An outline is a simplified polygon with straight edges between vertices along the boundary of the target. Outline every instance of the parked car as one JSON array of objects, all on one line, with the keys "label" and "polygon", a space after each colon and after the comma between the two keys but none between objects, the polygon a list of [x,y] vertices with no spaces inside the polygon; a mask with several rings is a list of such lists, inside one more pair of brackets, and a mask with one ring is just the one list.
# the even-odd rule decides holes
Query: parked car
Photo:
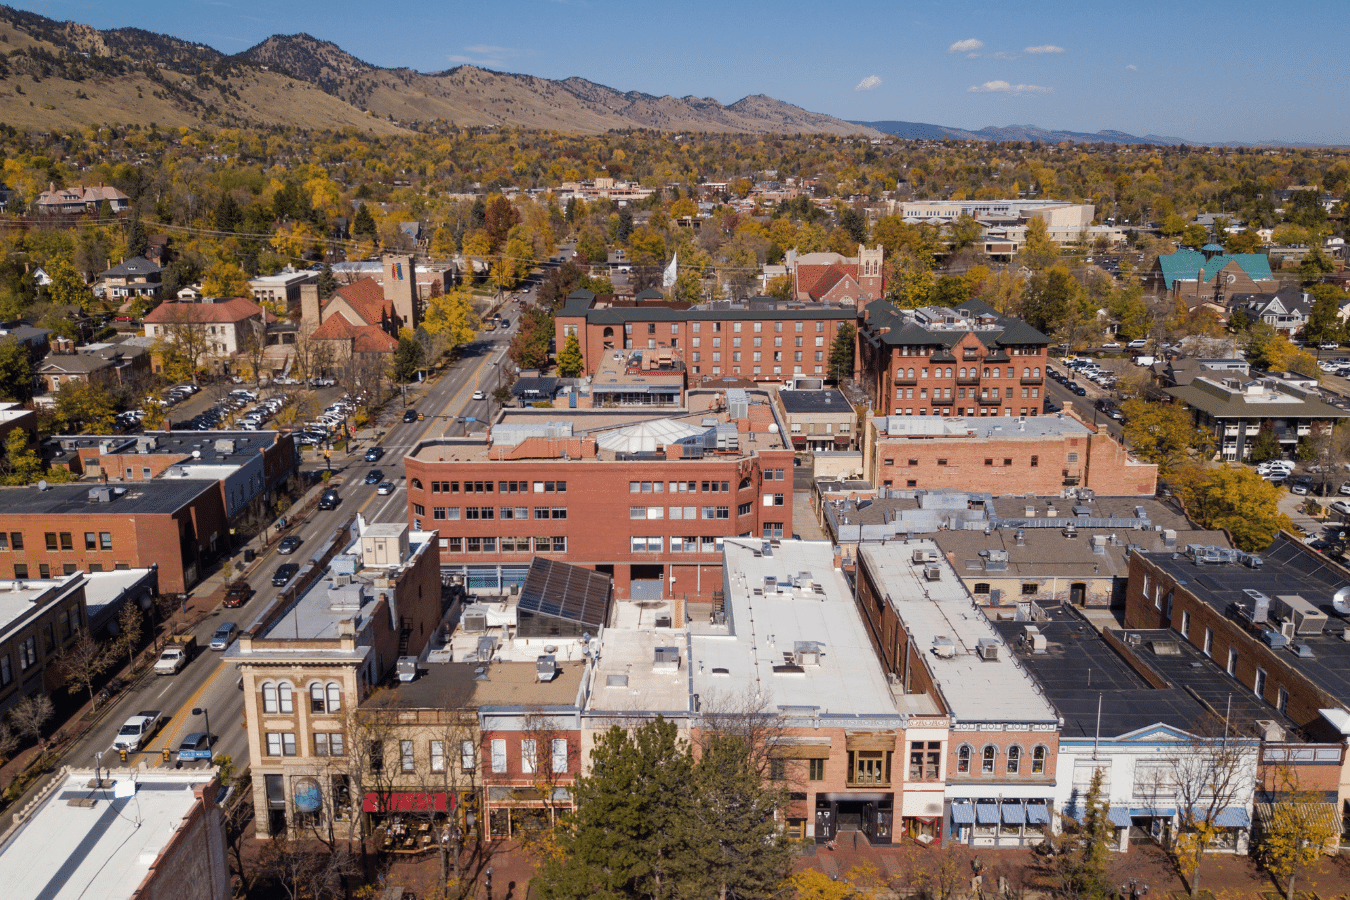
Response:
[{"label": "parked car", "polygon": [[1147,339],[1136,339],[1128,342],[1126,346],[1130,349],[1141,349],[1147,346]]},{"label": "parked car", "polygon": [[297,535],[288,535],[278,544],[277,553],[285,555],[293,554],[298,549],[303,540]]},{"label": "parked car", "polygon": [[298,564],[289,562],[280,565],[272,577],[272,586],[284,587],[294,577],[298,570]]},{"label": "parked car", "polygon": [[229,644],[233,641],[239,630],[237,624],[233,622],[224,622],[219,625],[212,638],[209,646],[212,651],[222,651],[228,648]]},{"label": "parked car", "polygon": [[1350,516],[1350,501],[1342,500],[1338,500],[1330,504],[1330,509],[1334,512],[1342,516]]}]

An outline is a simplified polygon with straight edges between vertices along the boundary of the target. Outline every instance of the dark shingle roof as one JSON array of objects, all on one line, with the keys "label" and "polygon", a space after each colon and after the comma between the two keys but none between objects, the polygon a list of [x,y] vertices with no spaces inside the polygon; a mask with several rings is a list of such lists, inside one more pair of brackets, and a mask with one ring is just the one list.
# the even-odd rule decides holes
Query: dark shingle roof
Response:
[{"label": "dark shingle roof", "polygon": [[838,390],[781,390],[778,395],[785,410],[789,413],[851,413],[852,409],[844,395]]}]

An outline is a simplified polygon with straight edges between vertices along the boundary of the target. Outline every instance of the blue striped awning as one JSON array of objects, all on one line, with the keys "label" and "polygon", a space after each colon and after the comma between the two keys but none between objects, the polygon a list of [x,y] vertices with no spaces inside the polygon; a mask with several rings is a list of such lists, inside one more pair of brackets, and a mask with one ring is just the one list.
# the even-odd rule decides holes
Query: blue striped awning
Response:
[{"label": "blue striped awning", "polygon": [[1049,808],[1043,803],[1028,803],[1026,809],[1028,824],[1041,825],[1049,824],[1050,820]]},{"label": "blue striped awning", "polygon": [[1129,808],[1110,808],[1108,811],[1108,819],[1113,826],[1120,827],[1129,827],[1131,824],[1131,817]]},{"label": "blue striped awning", "polygon": [[1004,802],[1001,807],[1001,811],[1003,822],[1009,825],[1019,825],[1024,823],[1026,819],[1024,807],[1020,802]]},{"label": "blue striped awning", "polygon": [[[1241,807],[1226,807],[1218,811],[1213,820],[1213,826],[1224,828],[1251,828],[1251,818],[1246,809]],[[1193,815],[1198,820],[1202,820],[1207,816],[1209,811],[1203,808],[1193,807]]]},{"label": "blue striped awning", "polygon": [[966,825],[973,824],[975,820],[973,805],[969,803],[954,803],[951,810],[953,823],[959,825]]},{"label": "blue striped awning", "polygon": [[990,803],[976,803],[976,819],[978,824],[985,825],[993,825],[998,823],[999,815],[999,809],[998,804]]}]

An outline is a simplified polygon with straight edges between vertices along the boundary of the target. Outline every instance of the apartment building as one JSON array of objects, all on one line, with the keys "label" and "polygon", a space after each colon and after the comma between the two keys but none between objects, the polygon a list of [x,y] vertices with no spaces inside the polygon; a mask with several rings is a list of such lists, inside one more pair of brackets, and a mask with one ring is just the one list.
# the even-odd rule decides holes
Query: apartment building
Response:
[{"label": "apartment building", "polygon": [[446,571],[467,577],[469,588],[494,588],[522,581],[533,556],[567,560],[613,578],[617,597],[708,599],[721,585],[721,548],[724,538],[739,536],[776,539],[792,536],[792,448],[787,444],[768,395],[761,391],[690,391],[684,410],[504,410],[486,433],[426,440],[405,457],[410,527],[437,530]]},{"label": "apartment building", "polygon": [[620,351],[641,350],[682,365],[691,384],[730,377],[757,382],[786,382],[799,375],[827,377],[829,352],[840,327],[856,319],[857,306],[809,301],[785,303],[761,297],[741,303],[718,301],[704,305],[640,301],[623,302],[582,291],[573,292],[555,316],[556,346],[562,349],[569,334],[577,335],[585,363],[583,375],[596,375],[603,359]]},{"label": "apartment building", "polygon": [[997,493],[1010,491],[1038,495],[1063,494],[1067,489],[1116,496],[1154,496],[1158,466],[1133,459],[1108,430],[1095,428],[1076,418],[1071,407],[1059,416],[982,417],[896,414],[870,417],[864,424],[863,457],[865,476],[879,486],[903,489],[953,489]]},{"label": "apartment building", "polygon": [[1243,377],[1220,378],[1216,377],[1196,377],[1187,384],[1165,389],[1167,393],[1185,405],[1197,426],[1213,435],[1216,447],[1226,461],[1241,461],[1247,459],[1262,428],[1269,428],[1284,453],[1292,455],[1301,439],[1311,434],[1315,423],[1334,423],[1350,415],[1347,411],[1325,402],[1316,388],[1273,377],[1250,379]]},{"label": "apartment building", "polygon": [[[172,342],[182,339],[184,332],[191,332],[189,340],[206,351],[204,357],[221,360],[234,356],[250,345],[262,343],[267,323],[275,318],[253,301],[240,297],[227,299],[196,302],[167,302],[158,306],[145,317],[145,336]],[[161,371],[162,365],[156,365],[156,372]]]},{"label": "apartment building", "polygon": [[1003,315],[981,301],[971,300],[957,309],[930,307],[902,310],[883,300],[864,307],[858,331],[855,367],[875,411],[880,415],[1004,416],[1036,416],[1043,407],[1048,338],[1024,322]]},{"label": "apartment building", "polygon": [[924,538],[859,545],[856,560],[856,600],[874,652],[907,701],[929,704],[936,714],[950,717],[950,734],[945,753],[945,800],[938,826],[944,839],[976,847],[1023,847],[1044,841],[1055,811],[1058,746],[1061,727],[1057,712],[965,588],[935,542]]},{"label": "apartment building", "polygon": [[785,420],[793,449],[825,452],[850,449],[857,439],[857,414],[842,392],[835,390],[789,390],[785,388],[774,392],[781,416]]},{"label": "apartment building", "polygon": [[367,773],[396,765],[392,745],[386,745],[383,720],[363,721],[356,712],[393,670],[401,657],[418,656],[440,624],[442,612],[439,552],[434,533],[411,530],[401,525],[366,525],[359,518],[350,520],[317,545],[292,582],[246,629],[225,656],[242,674],[259,837],[333,828],[358,837],[365,821],[357,821],[368,804],[389,801],[368,798],[367,786],[389,783],[372,781]]}]

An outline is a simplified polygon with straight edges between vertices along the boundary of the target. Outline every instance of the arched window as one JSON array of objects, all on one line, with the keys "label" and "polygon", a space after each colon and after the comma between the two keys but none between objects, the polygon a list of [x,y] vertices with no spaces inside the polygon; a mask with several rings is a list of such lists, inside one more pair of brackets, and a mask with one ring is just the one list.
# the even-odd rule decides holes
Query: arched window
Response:
[{"label": "arched window", "polygon": [[412,478],[411,483],[412,487],[416,489],[421,490],[423,486],[419,478]]},{"label": "arched window", "polygon": [[946,373],[945,377],[949,378],[952,377],[953,371],[953,367],[946,367]]},{"label": "arched window", "polygon": [[325,711],[324,692],[323,683],[315,682],[309,686],[309,691],[311,703],[311,713],[322,713]]},{"label": "arched window", "polygon": [[959,372],[959,377],[965,378],[967,373],[966,371],[966,367],[962,366]]},{"label": "arched window", "polygon": [[278,711],[277,702],[277,686],[269,682],[265,682],[262,686],[263,704],[264,713],[275,713]]},{"label": "arched window", "polygon": [[910,367],[907,371],[907,378],[915,378],[915,369]]},{"label": "arched window", "polygon": [[1024,367],[1023,372],[1023,378],[1030,377],[1030,367]]},{"label": "arched window", "polygon": [[989,367],[985,367],[983,371],[983,377],[990,378],[990,371]]},{"label": "arched window", "polygon": [[1034,377],[1040,377],[1041,373],[1040,374],[1040,369],[1039,367],[1035,367],[1033,371],[1034,371]]},{"label": "arched window", "polygon": [[610,338],[614,337],[614,330],[612,327],[606,326],[603,331],[602,336],[605,338]]},{"label": "arched window", "polygon": [[327,686],[327,711],[331,713],[340,710],[341,706],[340,697],[340,688],[339,684],[330,682]]},{"label": "arched window", "polygon": [[963,744],[958,750],[957,772],[963,774],[970,774],[971,762],[972,749],[970,745]]},{"label": "arched window", "polygon": [[1033,750],[1032,767],[1031,774],[1035,775],[1044,774],[1046,765],[1047,753],[1047,748],[1043,745],[1038,745]]},{"label": "arched window", "polygon": [[288,714],[294,712],[293,691],[292,685],[287,682],[282,682],[277,686],[278,704],[278,712]]},{"label": "arched window", "polygon": [[1020,763],[1022,752],[1021,746],[1014,745],[1008,748],[1006,770],[1008,774],[1015,775],[1019,773]]},{"label": "arched window", "polygon": [[982,755],[982,774],[993,774],[995,770],[995,764],[997,752],[997,748],[992,745],[987,745],[983,748]]}]

